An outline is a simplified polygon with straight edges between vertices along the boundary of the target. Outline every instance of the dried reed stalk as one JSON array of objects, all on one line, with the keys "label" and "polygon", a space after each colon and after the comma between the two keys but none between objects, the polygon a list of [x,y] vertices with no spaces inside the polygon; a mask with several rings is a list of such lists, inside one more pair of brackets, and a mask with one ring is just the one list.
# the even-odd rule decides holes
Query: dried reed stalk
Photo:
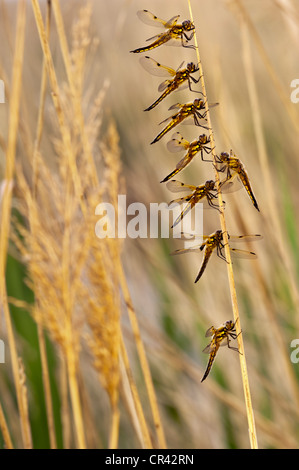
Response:
[{"label": "dried reed stalk", "polygon": [[150,437],[150,435],[144,415],[141,404],[136,385],[134,381],[132,372],[130,366],[130,364],[125,345],[122,337],[121,339],[121,359],[122,357],[124,371],[122,375],[123,388],[125,389],[126,386],[126,382],[128,382],[129,388],[131,395],[132,400],[132,404],[131,408],[134,408],[135,414],[131,413],[133,423],[135,427],[143,448],[149,449],[153,448]]},{"label": "dried reed stalk", "polygon": [[13,449],[13,446],[9,430],[3,411],[1,404],[0,405],[0,427],[4,442],[6,449]]},{"label": "dried reed stalk", "polygon": [[[225,247],[225,254],[227,262],[227,266],[230,291],[234,320],[236,324],[236,329],[238,336],[238,346],[241,354],[239,354],[241,371],[243,386],[247,416],[249,431],[249,435],[251,447],[255,449],[258,447],[253,409],[252,406],[247,367],[242,334],[235,284],[227,233],[226,222],[223,207],[222,195],[220,189],[220,181],[219,174],[217,170],[217,164],[215,148],[215,142],[212,127],[204,76],[202,64],[201,62],[196,32],[195,33],[194,38],[199,70],[201,86],[205,101],[206,116],[207,120],[212,151],[212,156],[214,161],[215,175],[215,179],[218,190],[218,201],[220,209],[220,217],[221,227],[223,234],[223,239]],[[188,0],[188,4],[191,22],[193,22],[193,14],[190,0]]]},{"label": "dried reed stalk", "polygon": [[[54,449],[57,447],[53,411],[49,373],[46,349],[44,333],[42,325],[38,322],[37,326],[38,338],[42,369],[42,375],[46,407],[50,444],[51,448]],[[40,144],[42,136],[44,120],[44,113],[47,79],[47,74],[46,63],[44,59],[43,63],[41,85],[36,133],[32,161],[32,175],[33,197],[34,199],[36,197],[38,174],[38,153],[40,148]],[[46,25],[46,31],[47,39],[49,41],[51,12],[51,2],[47,2]],[[38,302],[37,297],[34,301]]]},{"label": "dried reed stalk", "polygon": [[134,336],[141,366],[143,373],[148,395],[158,440],[159,447],[163,449],[167,448],[165,436],[161,419],[154,387],[148,362],[144,346],[141,337],[137,317],[132,302],[130,294],[125,277],[122,266],[120,266],[119,273],[122,290],[126,304]]},{"label": "dried reed stalk", "polygon": [[26,0],[20,0],[18,5],[17,16],[15,49],[13,63],[13,73],[9,114],[9,122],[8,141],[6,151],[6,156],[5,179],[7,183],[3,195],[0,231],[0,298],[6,323],[15,385],[21,425],[23,444],[25,448],[31,448],[32,444],[30,424],[27,411],[27,402],[24,398],[22,391],[22,387],[19,368],[17,351],[11,319],[7,298],[5,275],[9,234],[10,228],[11,205],[12,189],[10,183],[13,181],[15,168],[15,157],[18,131],[22,73],[24,54],[25,31],[26,19]]}]

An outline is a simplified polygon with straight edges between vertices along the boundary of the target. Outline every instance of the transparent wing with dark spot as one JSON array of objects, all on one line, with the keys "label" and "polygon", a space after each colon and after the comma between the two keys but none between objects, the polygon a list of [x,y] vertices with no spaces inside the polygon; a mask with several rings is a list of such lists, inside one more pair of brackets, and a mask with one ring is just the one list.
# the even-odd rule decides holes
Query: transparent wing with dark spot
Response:
[{"label": "transparent wing with dark spot", "polygon": [[171,68],[161,64],[155,60],[148,56],[145,56],[140,58],[140,63],[145,70],[151,74],[156,76],[163,77],[172,77],[176,75],[176,71],[175,70]]},{"label": "transparent wing with dark spot", "polygon": [[173,134],[172,138],[167,144],[167,148],[170,152],[174,153],[183,151],[184,150],[188,149],[190,143],[185,139],[183,137],[179,132],[177,132]]},{"label": "transparent wing with dark spot", "polygon": [[170,19],[170,20],[166,21],[159,18],[155,15],[147,10],[138,10],[137,13],[138,18],[144,23],[148,25],[157,27],[161,28],[171,28],[178,20],[180,16],[181,15],[177,15]]},{"label": "transparent wing with dark spot", "polygon": [[177,180],[171,180],[166,183],[166,188],[172,192],[182,192],[191,191],[191,192],[196,190],[196,186],[183,183]]}]

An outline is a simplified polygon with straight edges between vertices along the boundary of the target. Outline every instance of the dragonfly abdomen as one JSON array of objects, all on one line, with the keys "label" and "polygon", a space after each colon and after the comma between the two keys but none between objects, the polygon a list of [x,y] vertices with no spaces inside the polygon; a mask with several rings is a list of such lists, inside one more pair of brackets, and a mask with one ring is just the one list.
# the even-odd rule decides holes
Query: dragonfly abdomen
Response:
[{"label": "dragonfly abdomen", "polygon": [[148,46],[141,47],[131,51],[129,52],[136,53],[140,53],[149,51],[165,43],[171,39],[171,38],[168,33],[165,33],[159,38],[151,44]]},{"label": "dragonfly abdomen", "polygon": [[210,353],[210,355],[207,367],[203,377],[201,380],[202,383],[205,379],[206,379],[209,374],[213,364],[216,354],[218,347],[217,349],[217,345],[214,350]]},{"label": "dragonfly abdomen", "polygon": [[201,277],[204,272],[204,271],[206,267],[210,257],[212,253],[212,250],[206,248],[206,249],[203,262],[199,272],[195,280],[195,283],[197,283]]},{"label": "dragonfly abdomen", "polygon": [[247,175],[242,172],[238,174],[250,198],[255,208],[259,211],[261,211],[260,210],[252,189],[248,178]]},{"label": "dragonfly abdomen", "polygon": [[156,101],[150,106],[143,111],[149,111],[154,108],[165,98],[174,90],[178,87],[176,85],[174,88],[173,84],[170,84]]},{"label": "dragonfly abdomen", "polygon": [[182,121],[182,116],[180,115],[178,115],[174,117],[173,116],[171,122],[161,131],[151,143],[152,144],[157,142],[158,141],[168,132],[174,127]]}]

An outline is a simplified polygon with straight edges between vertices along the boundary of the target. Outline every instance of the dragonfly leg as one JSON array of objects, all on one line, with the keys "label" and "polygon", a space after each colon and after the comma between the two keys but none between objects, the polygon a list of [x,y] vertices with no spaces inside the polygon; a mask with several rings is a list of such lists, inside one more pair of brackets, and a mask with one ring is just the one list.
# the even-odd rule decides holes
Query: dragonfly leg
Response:
[{"label": "dragonfly leg", "polygon": [[209,129],[209,128],[201,124],[200,125],[199,119],[204,119],[204,116],[197,112],[195,112],[193,116],[194,116],[194,124],[199,127],[201,127],[207,130]]},{"label": "dragonfly leg", "polygon": [[190,37],[188,37],[188,36],[184,31],[181,36],[181,42],[183,47],[192,49],[196,49],[197,48],[193,45],[190,45],[184,44],[184,36],[187,42],[188,42],[193,38],[194,34],[195,33],[191,33]]},{"label": "dragonfly leg", "polygon": [[203,150],[205,150],[206,153],[209,154],[211,153],[212,149],[207,147],[203,147],[201,150],[201,157],[202,161],[211,162],[213,162],[213,160],[207,159],[204,158]]},{"label": "dragonfly leg", "polygon": [[212,198],[217,198],[217,196],[213,194],[210,194],[210,195],[207,199],[209,206],[215,208],[220,214],[221,212],[221,211],[219,207],[219,205],[213,203],[211,199]]},{"label": "dragonfly leg", "polygon": [[230,333],[232,332],[229,333],[232,338],[235,339],[241,334],[242,330],[237,334],[235,333]]},{"label": "dragonfly leg", "polygon": [[198,83],[199,81],[199,79],[197,80],[194,79],[194,77],[190,77],[188,80],[189,89],[191,92],[195,92],[201,94],[203,97],[203,93],[201,91],[192,89],[191,84],[190,78],[194,83]]},{"label": "dragonfly leg", "polygon": [[213,149],[214,151],[215,147],[212,148],[205,146],[203,148],[207,154],[210,154],[212,151]]},{"label": "dragonfly leg", "polygon": [[222,252],[222,250],[224,247],[224,245],[222,245],[222,247],[219,245],[217,245],[217,256],[221,259],[222,259],[227,263],[229,262],[227,261],[225,256]]},{"label": "dragonfly leg", "polygon": [[228,348],[233,350],[239,353],[240,354],[242,354],[237,347],[230,346],[229,341],[228,339]]}]

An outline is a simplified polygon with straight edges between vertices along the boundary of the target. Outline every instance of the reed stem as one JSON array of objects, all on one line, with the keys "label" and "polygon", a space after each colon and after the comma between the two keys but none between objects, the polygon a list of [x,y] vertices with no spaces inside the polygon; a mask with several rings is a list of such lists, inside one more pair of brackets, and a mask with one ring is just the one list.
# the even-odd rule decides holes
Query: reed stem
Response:
[{"label": "reed stem", "polygon": [[[255,425],[254,415],[252,405],[247,367],[241,327],[234,276],[228,239],[228,235],[226,226],[226,222],[223,207],[223,201],[220,189],[220,179],[216,164],[217,163],[215,147],[215,143],[211,121],[207,94],[204,75],[198,45],[196,32],[194,33],[194,39],[198,63],[202,91],[205,101],[205,107],[211,145],[215,171],[215,179],[218,192],[218,202],[220,210],[220,221],[223,234],[223,239],[225,247],[225,254],[227,262],[227,267],[232,307],[236,329],[239,350],[241,354],[239,354],[242,379],[247,416],[251,448],[257,449],[258,447]],[[190,0],[188,0],[188,3],[190,15],[190,20],[194,23],[191,4]]]}]

